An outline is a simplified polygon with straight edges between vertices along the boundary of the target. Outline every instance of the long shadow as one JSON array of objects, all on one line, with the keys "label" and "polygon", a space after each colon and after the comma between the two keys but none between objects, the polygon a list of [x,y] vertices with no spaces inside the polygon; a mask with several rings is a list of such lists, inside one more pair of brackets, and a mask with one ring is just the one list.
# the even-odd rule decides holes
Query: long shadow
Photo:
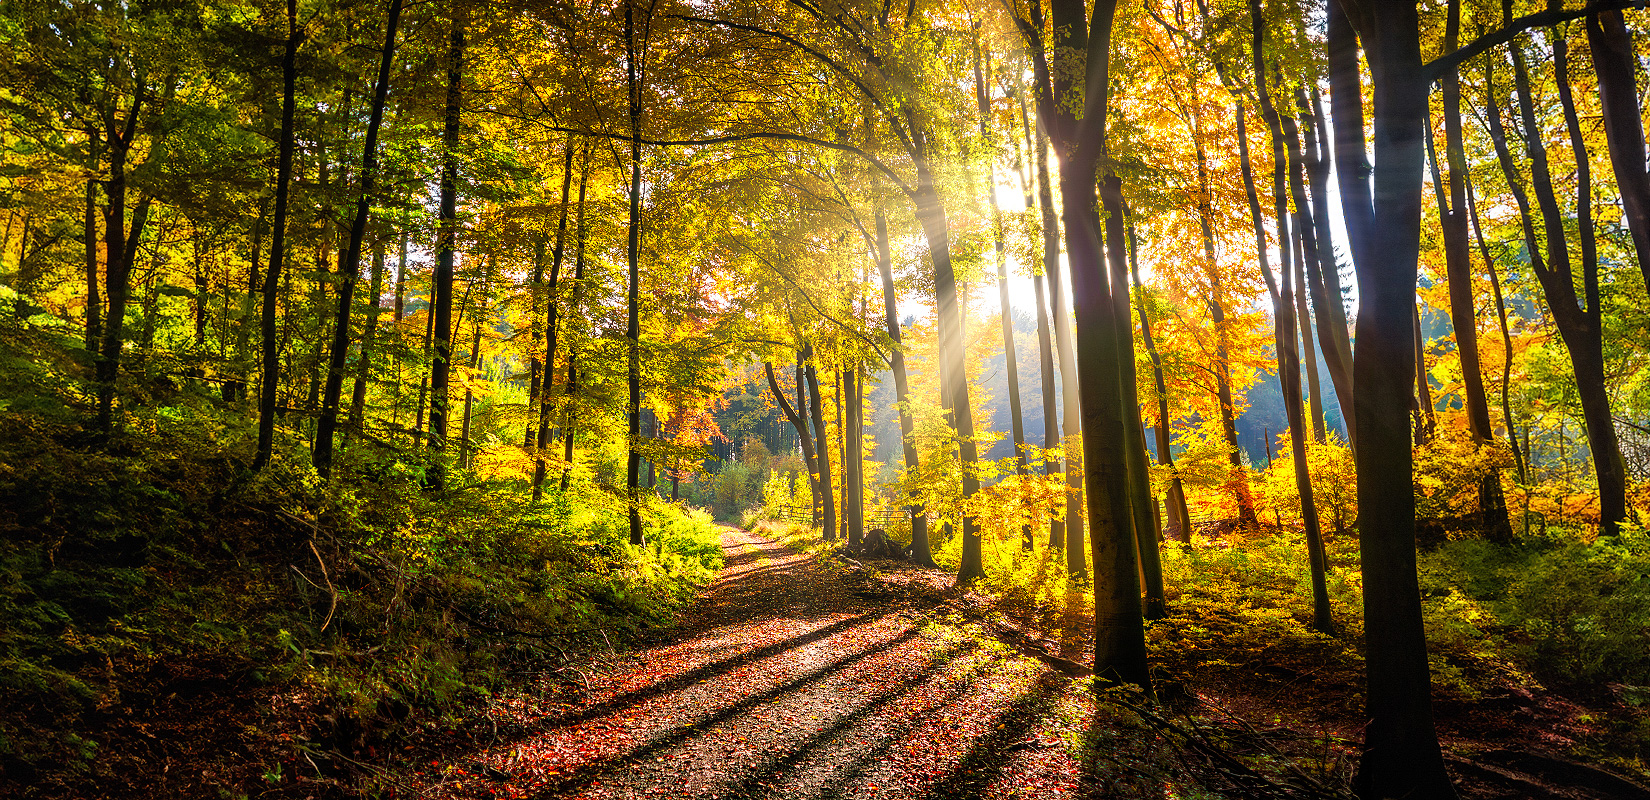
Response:
[{"label": "long shadow", "polygon": [[926,797],[936,800],[943,798],[973,798],[982,796],[990,785],[1001,776],[1016,755],[1011,746],[1025,738],[1038,719],[1051,712],[1064,681],[1052,673],[1045,672],[1040,675],[1034,688],[1018,697],[1009,707],[994,718],[997,724],[985,735],[975,740],[954,769],[932,787]]},{"label": "long shadow", "polygon": [[[843,798],[846,787],[862,779],[878,761],[881,756],[886,753],[909,732],[915,728],[919,720],[910,717],[905,724],[893,729],[886,729],[882,742],[839,767],[815,796],[821,800],[833,800]],[[983,667],[970,672],[967,677],[937,701],[934,707],[938,709],[951,706],[978,685],[987,672]],[[996,664],[998,660],[994,659],[988,664]]]},{"label": "long shadow", "polygon": [[959,647],[951,648],[932,654],[928,665],[921,671],[892,685],[859,705],[850,713],[837,718],[828,726],[810,735],[782,755],[771,757],[738,783],[719,792],[741,797],[799,763],[840,734],[848,730],[891,702],[907,694],[941,671],[948,664],[976,649],[978,645],[973,642],[968,642]]},{"label": "long shadow", "polygon": [[644,759],[683,742],[707,729],[756,707],[789,694],[804,686],[817,682],[860,661],[893,648],[920,635],[921,631],[914,627],[893,638],[831,662],[791,680],[757,694],[751,695],[707,717],[687,722],[624,753],[606,757],[582,765],[552,784],[531,795],[536,800],[551,798],[585,789],[601,777],[627,762]]},{"label": "long shadow", "polygon": [[714,676],[810,643],[823,639],[855,626],[872,623],[893,612],[873,611],[825,625],[813,631],[706,664],[686,672],[618,695],[572,713],[537,721],[533,727],[566,727],[597,718],[662,695],[677,691]]}]

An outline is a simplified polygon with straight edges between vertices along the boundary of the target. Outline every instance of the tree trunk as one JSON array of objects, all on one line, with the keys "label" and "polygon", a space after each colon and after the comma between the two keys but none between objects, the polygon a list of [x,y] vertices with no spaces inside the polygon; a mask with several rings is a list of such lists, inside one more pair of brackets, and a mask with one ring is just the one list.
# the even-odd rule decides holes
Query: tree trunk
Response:
[{"label": "tree trunk", "polygon": [[98,135],[95,128],[90,127],[86,129],[87,141],[87,162],[88,177],[84,189],[83,232],[86,296],[84,343],[87,351],[94,354],[98,353],[102,334],[101,301],[99,283],[99,232],[96,210],[97,182],[94,177],[98,172],[99,159],[97,151]]},{"label": "tree trunk", "polygon": [[[1109,258],[1111,295],[1117,325],[1119,373],[1118,384],[1121,398],[1128,495],[1145,597],[1144,618],[1150,620],[1161,619],[1167,614],[1167,604],[1161,560],[1159,531],[1156,522],[1156,502],[1150,487],[1148,460],[1138,396],[1129,295],[1129,274],[1137,271],[1136,242],[1131,225],[1126,232],[1128,258]],[[1123,247],[1122,235],[1114,239],[1108,235],[1108,249]],[[1110,213],[1125,214],[1119,189],[1117,208]]]},{"label": "tree trunk", "polygon": [[[1000,318],[1011,419],[1011,428],[1016,458],[1016,474],[1023,477],[1027,474],[1027,461],[1011,303],[1009,294],[1002,215],[996,196],[995,156],[989,121],[990,113],[989,91],[985,79],[985,71],[989,69],[990,53],[980,47],[976,28],[974,48],[974,74],[980,138],[987,160],[985,192],[989,202],[995,264],[999,294]],[[1027,548],[1032,543],[1029,527],[1025,532]]]},{"label": "tree trunk", "polygon": [[1343,424],[1350,435],[1350,413],[1352,392],[1351,367],[1352,356],[1348,323],[1344,306],[1339,266],[1335,257],[1330,229],[1329,178],[1331,160],[1328,127],[1322,111],[1317,88],[1313,86],[1309,107],[1305,93],[1297,89],[1296,99],[1308,155],[1305,162],[1308,183],[1311,192],[1313,232],[1317,245],[1317,260],[1305,263],[1307,283],[1303,290],[1310,296],[1321,352],[1334,389]]},{"label": "tree trunk", "polygon": [[1061,223],[1054,207],[1049,157],[1048,124],[1041,118],[1048,112],[1039,111],[1039,120],[1042,131],[1038,137],[1038,205],[1043,217],[1044,247],[1043,259],[1061,379],[1061,429],[1064,435],[1064,471],[1066,479],[1066,514],[1062,532],[1066,550],[1068,575],[1080,579],[1087,575],[1087,555],[1084,548],[1084,479],[1079,378],[1072,327],[1072,317],[1065,299],[1066,289],[1061,277],[1060,238]]},{"label": "tree trunk", "polygon": [[1510,404],[1510,375],[1514,354],[1505,304],[1495,262],[1485,240],[1476,209],[1476,201],[1469,175],[1464,175],[1466,188],[1467,206],[1475,237],[1489,277],[1496,305],[1498,326],[1502,334],[1503,358],[1501,385],[1501,403],[1506,437],[1512,451],[1520,484],[1528,482],[1524,455],[1519,444]]},{"label": "tree trunk", "polygon": [[1646,287],[1650,289],[1650,175],[1646,169],[1646,149],[1635,73],[1637,54],[1621,10],[1604,10],[1586,17],[1587,35],[1599,86],[1601,107],[1609,154],[1623,206],[1623,216],[1632,236],[1639,267],[1645,278]]},{"label": "tree trunk", "polygon": [[[542,235],[534,238],[533,260],[528,283],[529,291],[529,316],[527,325],[530,335],[528,350],[529,368],[529,395],[526,407],[529,415],[542,410],[541,395],[541,335],[539,324],[540,309],[546,293],[543,284],[543,272],[545,252],[545,243]],[[537,431],[538,426],[535,419],[524,426],[523,447],[531,452],[536,447]],[[535,460],[542,460],[542,454],[534,453]]]},{"label": "tree trunk", "polygon": [[[821,494],[819,485],[817,461],[815,453],[813,440],[808,430],[806,421],[802,418],[801,413],[807,411],[805,407],[800,411],[791,405],[776,379],[771,362],[764,362],[764,368],[770,390],[785,417],[796,430],[808,473],[813,503],[812,516],[816,523],[820,516],[819,501]],[[799,371],[797,385],[800,390],[803,385]]]},{"label": "tree trunk", "polygon": [[1168,521],[1165,531],[1168,538],[1183,542],[1190,542],[1191,525],[1182,482],[1174,464],[1171,448],[1168,400],[1161,359],[1152,336],[1144,289],[1139,278],[1137,266],[1132,260],[1130,265],[1142,330],[1142,340],[1153,366],[1154,381],[1157,395],[1158,419],[1156,429],[1157,461],[1169,469],[1171,476],[1165,499]]},{"label": "tree trunk", "polygon": [[[1363,798],[1455,798],[1433,725],[1426,644],[1416,567],[1412,454],[1405,416],[1415,372],[1413,330],[1421,213],[1422,144],[1429,83],[1420,56],[1418,12],[1415,3],[1371,2],[1359,6],[1363,38],[1374,45],[1369,55],[1374,91],[1375,198],[1369,222],[1353,239],[1360,297],[1353,375],[1360,542],[1364,591],[1368,724],[1355,786]],[[1347,36],[1334,36],[1336,14],[1331,13],[1331,72],[1344,81],[1333,65],[1356,64],[1356,53],[1334,49],[1352,45]],[[1362,152],[1361,121],[1336,116],[1335,129]],[[1342,202],[1356,209],[1367,196],[1343,185]],[[1357,212],[1344,208],[1351,231]],[[1337,91],[1337,109],[1349,100]]]},{"label": "tree trunk", "polygon": [[[483,313],[477,308],[472,322],[474,333],[467,366],[469,371],[465,381],[465,395],[462,420],[459,463],[462,469],[470,469],[472,447],[470,438],[474,396],[472,386],[475,372],[479,363],[479,347],[481,340],[481,328]],[[483,298],[478,298],[478,303],[483,302]]]},{"label": "tree trunk", "polygon": [[[1577,210],[1584,296],[1577,297],[1563,218],[1551,180],[1545,147],[1538,135],[1528,136],[1525,143],[1532,170],[1532,181],[1545,229],[1547,246],[1545,264],[1540,257],[1526,198],[1520,205],[1525,212],[1525,230],[1532,270],[1536,274],[1556,326],[1570,354],[1600,496],[1601,534],[1614,535],[1627,514],[1625,474],[1604,382],[1601,308],[1591,203],[1590,171],[1567,81],[1567,50],[1562,37],[1554,37],[1554,59],[1567,125],[1577,156]],[[1538,131],[1523,51],[1513,48],[1514,77],[1519,97],[1518,105],[1526,130]],[[1506,148],[1497,115],[1491,113],[1492,139],[1497,140],[1498,157]],[[1509,154],[1501,158],[1510,184],[1516,184],[1518,175]]]},{"label": "tree trunk", "polygon": [[364,425],[364,408],[367,386],[370,375],[371,353],[375,340],[378,325],[377,321],[381,312],[380,301],[385,263],[384,242],[379,239],[374,242],[373,263],[369,287],[371,302],[358,355],[346,432],[362,430]]},{"label": "tree trunk", "polygon": [[457,225],[457,151],[459,147],[465,24],[459,11],[453,18],[449,45],[446,101],[444,119],[437,254],[437,262],[433,278],[433,360],[431,372],[429,446],[434,456],[427,481],[430,488],[440,490],[444,482],[442,455],[446,445],[450,399],[449,388],[451,368],[452,296]]},{"label": "tree trunk", "polygon": [[[1043,269],[1032,277],[1035,295],[1039,353],[1040,393],[1043,406],[1044,433],[1043,442],[1043,468],[1045,477],[1061,473],[1059,419],[1059,402],[1055,386],[1054,359],[1050,320],[1045,285],[1049,274],[1045,261],[1051,248],[1057,262],[1059,249],[1057,224],[1056,229],[1043,231],[1045,263]],[[1038,207],[1036,181],[1030,176],[1039,168],[1029,160],[1035,149],[1035,136],[1022,94],[1018,104],[1025,141],[1027,164],[1021,172],[1025,206],[1028,212]],[[1050,520],[1048,546],[1051,553],[1064,546],[1064,522],[1056,517]],[[1049,225],[1048,215],[1044,216],[1044,225]],[[1016,160],[1020,148],[1016,139]],[[1041,182],[1046,188],[1047,180],[1044,175]]]},{"label": "tree trunk", "polygon": [[[575,410],[573,403],[577,388],[576,348],[575,341],[570,337],[567,356],[567,375],[563,391],[565,412],[563,428],[564,464],[560,481],[560,488],[564,496],[569,489],[574,456]],[[581,159],[581,171],[575,235],[575,260],[574,283],[569,305],[569,313],[577,313],[582,295],[586,260],[585,256],[586,234],[585,215],[589,166],[589,144],[587,140]]]},{"label": "tree trunk", "polygon": [[627,285],[627,343],[628,427],[627,498],[630,544],[643,545],[643,533],[639,507],[638,477],[641,457],[638,448],[640,434],[639,292],[640,208],[641,175],[640,164],[641,69],[636,60],[643,55],[638,51],[635,34],[633,2],[626,2],[625,31],[627,54],[627,82],[629,98],[630,152],[631,169],[628,206]]},{"label": "tree trunk", "polygon": [[280,345],[276,335],[277,303],[285,257],[285,237],[294,144],[294,116],[297,49],[303,37],[297,26],[296,0],[287,0],[288,35],[282,60],[283,80],[282,118],[276,181],[275,207],[268,269],[265,278],[261,312],[262,373],[260,383],[258,444],[253,469],[257,470],[266,465],[272,456],[279,376]]},{"label": "tree trunk", "polygon": [[808,392],[808,412],[812,422],[814,439],[817,445],[815,455],[818,472],[819,495],[822,508],[822,535],[828,542],[837,536],[837,520],[834,493],[834,476],[831,465],[830,446],[823,411],[823,398],[815,367],[812,361],[814,354],[811,344],[805,346],[799,356],[804,360],[803,372]]},{"label": "tree trunk", "polygon": [[[323,478],[330,476],[336,428],[350,336],[350,324],[354,291],[359,275],[359,262],[376,181],[377,141],[388,91],[402,0],[389,0],[385,37],[364,144],[362,169],[359,177],[356,207],[344,256],[338,267],[339,289],[338,304],[325,388],[313,454],[314,465]],[[375,275],[381,275],[381,252],[374,265]],[[373,310],[376,315],[378,297],[373,296]]]},{"label": "tree trunk", "polygon": [[546,458],[551,442],[551,428],[553,384],[558,337],[558,311],[559,275],[565,251],[565,241],[571,185],[571,173],[573,158],[573,141],[569,136],[565,149],[558,224],[551,259],[550,279],[546,292],[546,323],[544,336],[545,348],[537,410],[538,418],[533,486],[533,501],[537,502],[542,497],[542,486],[547,469]]},{"label": "tree trunk", "polygon": [[[910,408],[910,394],[901,331],[897,311],[897,300],[892,274],[892,257],[886,216],[882,205],[879,182],[873,179],[872,190],[876,231],[876,254],[884,302],[885,322],[891,345],[890,367],[894,380],[904,462],[908,474],[916,474],[920,468],[914,433],[914,423]],[[914,492],[908,504],[912,535],[912,560],[919,564],[933,566],[925,509]],[[805,431],[798,425],[798,436],[805,439]]]}]

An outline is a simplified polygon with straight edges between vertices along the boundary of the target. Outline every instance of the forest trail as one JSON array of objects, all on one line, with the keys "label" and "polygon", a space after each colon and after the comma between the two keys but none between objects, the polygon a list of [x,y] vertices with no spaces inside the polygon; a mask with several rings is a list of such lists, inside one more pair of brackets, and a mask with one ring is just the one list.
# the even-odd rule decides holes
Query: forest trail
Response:
[{"label": "forest trail", "polygon": [[1078,791],[1079,771],[1060,738],[1057,716],[1066,682],[1039,665],[927,624],[931,608],[858,592],[821,562],[734,527],[723,527],[722,544],[729,558],[719,577],[664,640],[622,657],[617,667],[589,677],[589,693],[569,705],[502,699],[489,714],[497,727],[469,750],[423,761],[414,779],[419,796],[478,798],[784,797],[792,798],[1067,797]]}]

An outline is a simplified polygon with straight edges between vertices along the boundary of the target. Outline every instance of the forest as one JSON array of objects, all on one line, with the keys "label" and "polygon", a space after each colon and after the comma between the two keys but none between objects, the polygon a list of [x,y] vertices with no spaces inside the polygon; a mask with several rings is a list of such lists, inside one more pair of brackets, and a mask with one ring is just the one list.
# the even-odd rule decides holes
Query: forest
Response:
[{"label": "forest", "polygon": [[0,795],[18,797],[1415,798],[1650,798],[1650,152],[1650,15],[1639,0],[209,0],[3,0],[0,10],[0,435]]}]

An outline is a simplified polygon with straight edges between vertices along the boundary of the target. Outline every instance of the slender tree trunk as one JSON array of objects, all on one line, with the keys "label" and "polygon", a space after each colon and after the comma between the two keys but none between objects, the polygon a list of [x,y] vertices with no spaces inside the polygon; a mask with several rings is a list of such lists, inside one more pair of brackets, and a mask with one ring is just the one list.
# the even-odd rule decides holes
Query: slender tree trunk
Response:
[{"label": "slender tree trunk", "polygon": [[465,395],[461,428],[459,464],[462,469],[470,469],[472,447],[470,439],[474,396],[472,387],[474,376],[479,363],[479,348],[481,340],[481,325],[484,314],[478,309],[473,315],[472,323],[474,331],[467,367],[469,372],[465,381]]},{"label": "slender tree trunk", "polygon": [[[989,203],[1000,310],[1000,321],[1005,357],[1005,367],[1011,418],[1011,429],[1016,455],[1016,475],[1027,475],[1027,461],[1012,313],[1009,292],[1001,211],[996,196],[995,153],[990,130],[990,97],[984,74],[989,68],[990,53],[980,47],[976,28],[974,48],[974,74],[980,139],[987,158],[985,190]],[[1031,546],[1031,533],[1028,527],[1025,531],[1026,546]]]},{"label": "slender tree trunk", "polygon": [[1632,236],[1638,263],[1650,289],[1650,173],[1646,169],[1646,148],[1635,72],[1638,56],[1622,10],[1604,10],[1586,17],[1587,37],[1599,86],[1600,101],[1609,155],[1622,201],[1625,220]]},{"label": "slender tree trunk", "polygon": [[571,173],[573,158],[573,142],[570,136],[565,147],[558,225],[551,260],[550,278],[547,293],[544,365],[539,396],[535,465],[533,480],[533,498],[535,503],[542,497],[542,485],[546,472],[546,456],[551,443],[551,428],[553,384],[558,336],[558,311],[559,275],[565,251],[565,242],[571,186]]},{"label": "slender tree trunk", "polygon": [[[1111,294],[1118,329],[1119,353],[1119,389],[1121,397],[1128,494],[1145,597],[1144,618],[1150,620],[1160,619],[1166,615],[1167,604],[1160,550],[1160,534],[1156,520],[1156,502],[1150,487],[1148,460],[1138,396],[1129,295],[1129,274],[1137,271],[1136,242],[1131,225],[1127,230],[1127,259],[1109,258]],[[1121,247],[1123,243],[1109,238],[1108,248]],[[1119,201],[1117,213],[1122,214],[1125,209]]]},{"label": "slender tree trunk", "polygon": [[[575,424],[576,420],[574,402],[577,392],[577,352],[576,341],[570,337],[567,356],[567,375],[563,391],[565,412],[563,429],[564,463],[560,480],[560,488],[564,497],[569,489],[574,458]],[[581,171],[575,230],[575,260],[574,283],[570,299],[569,314],[578,314],[584,285],[586,232],[585,218],[590,146],[587,140],[581,159]]]},{"label": "slender tree trunk", "polygon": [[1200,119],[1194,112],[1193,121],[1193,138],[1197,161],[1199,182],[1199,222],[1204,248],[1204,270],[1209,282],[1209,292],[1206,302],[1215,336],[1216,351],[1213,368],[1222,434],[1226,443],[1226,452],[1229,468],[1226,486],[1238,508],[1238,523],[1249,528],[1258,525],[1246,471],[1242,465],[1241,450],[1237,437],[1235,404],[1230,380],[1230,338],[1227,330],[1224,291],[1216,261],[1210,181]]},{"label": "slender tree trunk", "polygon": [[421,371],[418,401],[415,417],[415,427],[412,444],[415,448],[421,446],[425,436],[425,408],[429,385],[429,379],[433,366],[430,359],[434,327],[434,300],[435,288],[433,278],[426,309],[426,329],[423,336],[420,354]]},{"label": "slender tree trunk", "polygon": [[[1352,237],[1360,297],[1353,375],[1360,542],[1364,593],[1368,724],[1355,786],[1365,799],[1406,797],[1421,800],[1455,797],[1436,737],[1431,708],[1431,689],[1416,563],[1412,452],[1405,417],[1415,372],[1413,330],[1420,231],[1424,124],[1429,83],[1420,54],[1418,9],[1414,3],[1368,3],[1360,8],[1374,86],[1375,199],[1367,225]],[[1337,4],[1331,4],[1331,74],[1344,81],[1335,65],[1356,64],[1356,52],[1345,33],[1335,35]],[[1336,115],[1336,133],[1362,153],[1361,120]],[[1365,196],[1355,187],[1343,186],[1342,198],[1351,231]],[[1337,111],[1349,100],[1336,91]]]},{"label": "slender tree trunk", "polygon": [[1307,283],[1303,290],[1310,296],[1320,349],[1336,395],[1337,406],[1349,436],[1351,431],[1350,412],[1352,391],[1351,370],[1352,355],[1347,318],[1344,306],[1339,266],[1335,257],[1330,229],[1329,180],[1331,160],[1328,127],[1322,111],[1317,88],[1313,86],[1309,107],[1305,93],[1297,89],[1296,98],[1308,156],[1305,160],[1306,173],[1311,194],[1313,233],[1317,246],[1317,260],[1305,263]]},{"label": "slender tree trunk", "polygon": [[831,464],[829,440],[823,410],[823,398],[815,367],[812,361],[814,354],[811,344],[806,345],[799,355],[804,361],[803,372],[808,392],[807,408],[813,425],[813,435],[817,446],[815,456],[818,469],[818,482],[822,514],[822,534],[827,541],[835,539],[838,531],[834,491],[834,475]]},{"label": "slender tree trunk", "polygon": [[[541,337],[539,322],[541,304],[546,293],[543,284],[543,272],[545,252],[545,243],[542,235],[534,239],[533,261],[529,279],[529,319],[527,325],[530,333],[529,356],[529,395],[526,407],[529,413],[540,412],[543,407],[541,400]],[[536,447],[536,436],[538,425],[530,421],[524,428],[523,447],[531,451]],[[542,460],[542,454],[535,454],[535,460]]]},{"label": "slender tree trunk", "polygon": [[86,129],[87,143],[87,164],[88,176],[84,188],[83,237],[85,272],[86,300],[84,343],[87,351],[96,354],[99,350],[102,333],[102,302],[99,285],[99,230],[96,211],[97,175],[99,167],[98,146],[98,135],[96,129],[90,127]]},{"label": "slender tree trunk", "polygon": [[[800,414],[807,411],[806,406],[799,409],[793,408],[775,377],[771,362],[764,362],[764,368],[770,390],[785,417],[796,430],[808,474],[813,504],[813,519],[817,522],[820,516],[819,501],[821,494],[819,485],[817,461],[812,437],[809,433],[806,422]],[[799,371],[797,383],[800,401],[802,383]]]},{"label": "slender tree trunk", "polygon": [[625,14],[629,103],[629,119],[631,138],[627,263],[628,267],[627,294],[627,340],[628,428],[627,499],[631,545],[643,545],[643,533],[639,505],[638,481],[641,456],[638,447],[640,439],[639,287],[640,213],[641,174],[640,163],[641,69],[637,61],[641,55],[636,44],[633,3],[627,1]]},{"label": "slender tree trunk", "polygon": [[[1061,222],[1054,209],[1047,128],[1040,111],[1038,127],[1044,131],[1038,137],[1038,205],[1043,217],[1044,247],[1043,259],[1061,379],[1062,429],[1064,436],[1064,472],[1066,479],[1066,513],[1062,532],[1066,550],[1068,575],[1080,579],[1088,574],[1086,554],[1083,541],[1086,524],[1084,513],[1084,480],[1079,376],[1072,327],[1072,318],[1065,300],[1066,290],[1061,277],[1060,238]],[[1067,230],[1068,240],[1073,235]]]},{"label": "slender tree trunk", "polygon": [[433,279],[433,361],[431,370],[429,446],[434,456],[427,481],[430,488],[440,490],[444,483],[444,468],[441,457],[446,445],[450,399],[449,388],[451,370],[452,296],[457,227],[457,151],[460,145],[460,123],[465,27],[461,11],[453,17],[449,45],[446,101],[444,120],[437,255],[437,262]]},{"label": "slender tree trunk", "polygon": [[382,310],[380,304],[385,263],[384,243],[380,238],[374,241],[372,272],[369,285],[371,302],[369,313],[366,320],[356,366],[346,432],[363,431],[366,392],[371,370],[371,355],[377,333],[378,319]]},{"label": "slender tree trunk", "polygon": [[[1045,477],[1061,473],[1059,418],[1059,400],[1056,394],[1052,337],[1045,287],[1049,272],[1046,266],[1032,277],[1035,295],[1039,354],[1040,392],[1043,408],[1044,431],[1043,444],[1043,469]],[[1027,214],[1038,207],[1037,193],[1032,175],[1038,167],[1029,160],[1034,149],[1034,133],[1027,111],[1022,92],[1018,104],[1025,141],[1026,165],[1020,172]],[[1064,546],[1064,522],[1056,517],[1050,520],[1048,546],[1052,553]],[[1044,230],[1045,259],[1051,244],[1057,262],[1059,247],[1057,230]],[[1019,161],[1019,140],[1016,140],[1016,160]]]},{"label": "slender tree trunk", "polygon": [[279,377],[280,344],[276,331],[277,303],[286,252],[285,239],[294,144],[294,116],[296,71],[296,54],[303,37],[297,26],[296,0],[287,0],[288,35],[282,60],[283,80],[282,117],[276,183],[274,219],[272,225],[271,248],[262,301],[261,320],[262,373],[260,383],[258,444],[253,470],[266,466],[272,457]]},{"label": "slender tree trunk", "polygon": [[241,313],[235,334],[234,352],[236,371],[232,379],[224,383],[222,396],[225,402],[239,402],[246,397],[246,375],[244,362],[253,324],[253,314],[258,309],[257,302],[262,292],[262,276],[259,261],[262,252],[267,206],[267,196],[260,199],[258,217],[253,221],[251,249],[245,295],[241,305]]},{"label": "slender tree trunk", "polygon": [[1325,405],[1322,398],[1312,328],[1312,321],[1306,298],[1308,281],[1304,269],[1308,260],[1301,248],[1297,247],[1295,282],[1301,288],[1295,292],[1295,311],[1298,324],[1302,357],[1302,368],[1305,374],[1309,401],[1308,408],[1312,419],[1313,441],[1322,445],[1327,439]]},{"label": "slender tree trunk", "polygon": [[1501,404],[1506,437],[1513,454],[1520,484],[1526,484],[1528,480],[1524,455],[1519,444],[1510,403],[1510,377],[1514,353],[1507,317],[1506,308],[1494,259],[1485,240],[1476,209],[1476,201],[1469,175],[1464,175],[1468,209],[1475,237],[1487,271],[1496,305],[1498,326],[1502,335],[1503,357],[1501,384]]},{"label": "slender tree trunk", "polygon": [[[350,324],[354,291],[359,275],[359,261],[375,188],[377,165],[377,141],[388,91],[402,0],[389,0],[385,37],[365,139],[355,212],[344,256],[338,267],[339,289],[338,304],[325,389],[313,454],[314,465],[323,478],[330,475],[336,429],[350,337]],[[381,275],[381,253],[374,266],[375,274]],[[378,297],[373,296],[373,308],[376,315]]]},{"label": "slender tree trunk", "polygon": [[1158,421],[1156,428],[1157,461],[1168,468],[1171,476],[1165,499],[1168,521],[1165,532],[1169,538],[1184,542],[1190,542],[1191,524],[1181,478],[1175,468],[1171,449],[1169,407],[1161,358],[1152,335],[1144,290],[1140,280],[1136,263],[1131,261],[1130,267],[1142,329],[1142,340],[1153,366],[1153,374],[1157,397]]},{"label": "slender tree trunk", "polygon": [[[1546,260],[1541,260],[1526,198],[1521,203],[1531,266],[1538,279],[1554,321],[1570,354],[1600,496],[1601,533],[1612,536],[1626,516],[1625,475],[1604,382],[1601,309],[1597,260],[1591,212],[1590,172],[1567,84],[1560,86],[1560,95],[1577,160],[1577,206],[1584,295],[1577,297],[1563,216],[1552,183],[1545,146],[1538,135],[1527,136],[1525,144],[1532,171],[1532,182],[1545,228]],[[1523,50],[1513,47],[1513,63],[1519,110],[1526,130],[1538,131]],[[1489,115],[1491,134],[1510,185],[1516,186],[1515,198],[1522,196],[1521,180],[1507,150],[1497,113]],[[1554,61],[1561,85],[1567,78],[1567,52],[1562,37],[1554,37]]]},{"label": "slender tree trunk", "polygon": [[[897,311],[897,299],[892,273],[892,257],[886,215],[883,208],[879,182],[873,178],[872,190],[876,233],[876,254],[884,302],[885,322],[891,345],[890,369],[893,373],[904,463],[908,474],[915,474],[921,469],[915,439],[908,376],[905,362],[904,347]],[[917,495],[913,492],[907,505],[912,533],[912,560],[929,568],[933,566],[925,509]],[[804,438],[805,431],[799,426],[798,433]]]}]

